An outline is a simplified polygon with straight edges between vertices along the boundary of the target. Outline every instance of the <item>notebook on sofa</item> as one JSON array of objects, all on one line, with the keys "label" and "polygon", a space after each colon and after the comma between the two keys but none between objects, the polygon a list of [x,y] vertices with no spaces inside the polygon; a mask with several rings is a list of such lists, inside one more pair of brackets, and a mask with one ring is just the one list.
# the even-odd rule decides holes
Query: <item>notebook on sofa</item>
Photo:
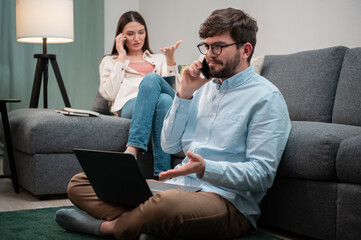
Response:
[{"label": "notebook on sofa", "polygon": [[135,158],[133,155],[119,152],[105,151],[75,148],[73,150],[80,164],[88,178],[90,183],[99,199],[112,202],[134,206],[136,206],[144,202],[155,193],[171,189],[179,189],[193,192],[200,191],[201,188],[173,184],[150,180],[146,180],[143,176]]}]

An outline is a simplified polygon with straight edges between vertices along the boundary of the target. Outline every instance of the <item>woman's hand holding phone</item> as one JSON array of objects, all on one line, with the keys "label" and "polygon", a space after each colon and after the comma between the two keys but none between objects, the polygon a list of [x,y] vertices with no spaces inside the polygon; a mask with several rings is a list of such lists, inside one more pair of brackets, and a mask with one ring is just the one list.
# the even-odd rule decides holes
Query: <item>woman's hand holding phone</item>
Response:
[{"label": "woman's hand holding phone", "polygon": [[124,62],[125,58],[127,54],[125,49],[124,46],[126,39],[125,34],[121,33],[117,35],[115,39],[116,47],[118,54],[118,60],[122,62]]}]

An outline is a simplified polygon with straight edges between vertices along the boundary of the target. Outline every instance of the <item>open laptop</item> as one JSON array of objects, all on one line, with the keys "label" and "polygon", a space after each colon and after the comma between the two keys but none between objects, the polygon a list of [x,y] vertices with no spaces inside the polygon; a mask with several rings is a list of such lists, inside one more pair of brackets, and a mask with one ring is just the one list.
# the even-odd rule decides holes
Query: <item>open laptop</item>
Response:
[{"label": "open laptop", "polygon": [[175,90],[176,90],[176,87],[175,76],[163,76],[163,77],[170,86]]},{"label": "open laptop", "polygon": [[105,151],[75,148],[73,150],[80,164],[88,178],[90,183],[99,199],[112,202],[134,206],[136,206],[144,202],[155,193],[171,189],[179,189],[193,192],[200,191],[201,188],[173,184],[149,180],[145,180],[134,156],[132,155],[119,152]]}]

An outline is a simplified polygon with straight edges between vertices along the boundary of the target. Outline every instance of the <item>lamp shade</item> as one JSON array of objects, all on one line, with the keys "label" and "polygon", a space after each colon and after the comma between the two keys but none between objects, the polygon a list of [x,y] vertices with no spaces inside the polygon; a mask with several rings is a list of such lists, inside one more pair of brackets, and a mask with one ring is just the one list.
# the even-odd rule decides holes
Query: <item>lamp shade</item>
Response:
[{"label": "lamp shade", "polygon": [[43,38],[47,38],[47,43],[63,43],[72,42],[74,38],[73,15],[73,0],[16,0],[16,21],[17,41],[21,42],[36,43],[43,43]]}]

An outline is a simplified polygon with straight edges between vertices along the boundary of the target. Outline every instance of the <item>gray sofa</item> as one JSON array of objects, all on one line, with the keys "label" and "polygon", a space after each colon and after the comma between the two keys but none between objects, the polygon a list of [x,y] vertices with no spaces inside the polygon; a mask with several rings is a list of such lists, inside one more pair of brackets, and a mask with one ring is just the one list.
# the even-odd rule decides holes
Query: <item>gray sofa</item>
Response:
[{"label": "gray sofa", "polygon": [[[9,113],[9,119],[13,143],[15,159],[19,184],[22,188],[42,198],[46,198],[50,194],[62,194],[66,193],[67,186],[71,177],[82,170],[72,150],[74,147],[81,148],[117,151],[124,151],[130,123],[130,119],[118,118],[113,116],[101,115],[98,117],[89,117],[67,116],[57,113],[52,109],[17,109]],[[145,177],[149,178],[152,177],[152,154],[149,152],[140,153],[138,160],[142,167]],[[4,149],[4,173],[10,173],[6,149]]]},{"label": "gray sofa", "polygon": [[[262,211],[259,223],[264,226],[269,226],[319,239],[361,239],[361,174],[361,79],[361,48],[332,47],[331,48],[308,51],[285,55],[265,56],[261,74],[274,83],[283,94],[288,106],[293,128],[273,186],[267,194],[261,205]],[[60,115],[49,109],[21,109],[10,112],[9,116],[15,151],[15,159],[21,186],[36,195],[65,193],[67,184],[70,178],[81,169],[72,152],[73,147],[121,151],[125,148],[130,120],[108,116],[108,105],[98,94],[92,109],[104,113],[99,117],[72,117]],[[139,164],[146,178],[152,176],[152,157],[151,149],[139,156]],[[182,159],[183,153],[173,156],[173,165]],[[6,171],[8,171],[7,161],[4,161]]]},{"label": "gray sofa", "polygon": [[262,74],[276,85],[283,94],[287,103],[292,123],[292,130],[273,186],[268,192],[262,203],[262,211],[260,223],[318,239],[361,239],[361,106],[361,48],[350,49],[343,47],[331,48],[279,56],[266,56],[263,66]]}]

